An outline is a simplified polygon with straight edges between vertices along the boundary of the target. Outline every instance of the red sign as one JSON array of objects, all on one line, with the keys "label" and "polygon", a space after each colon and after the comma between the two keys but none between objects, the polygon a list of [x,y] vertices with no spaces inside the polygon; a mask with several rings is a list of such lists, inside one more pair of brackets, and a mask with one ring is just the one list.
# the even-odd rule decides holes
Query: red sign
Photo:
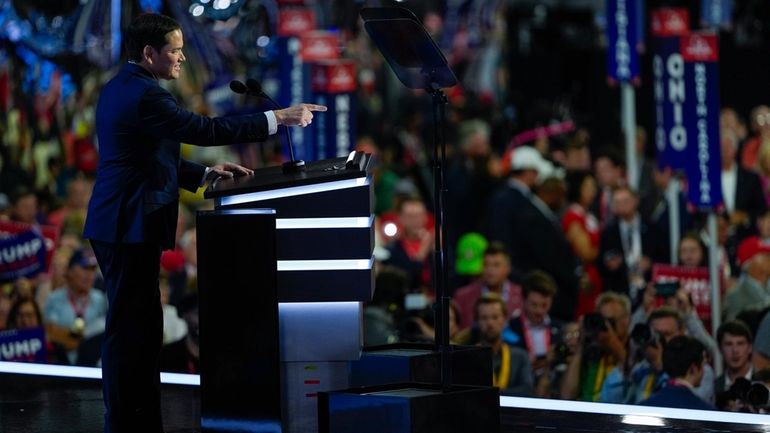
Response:
[{"label": "red sign", "polygon": [[652,35],[661,37],[674,36],[681,36],[687,34],[690,28],[689,17],[689,11],[685,8],[663,8],[652,11]]},{"label": "red sign", "polygon": [[290,9],[284,9],[279,12],[278,27],[277,32],[278,36],[298,36],[304,33],[315,29],[316,25],[314,12],[312,10],[305,8],[292,8]]},{"label": "red sign", "polygon": [[338,40],[336,33],[325,31],[313,31],[302,34],[300,41],[300,56],[304,62],[310,62],[336,59],[339,57]]},{"label": "red sign", "polygon": [[322,62],[313,64],[312,75],[312,89],[314,92],[327,93],[344,93],[356,91],[357,83],[355,72],[355,65],[352,61],[346,60]]},{"label": "red sign", "polygon": [[680,51],[685,62],[717,62],[719,57],[718,48],[718,38],[716,34],[711,32],[694,32],[681,37],[680,42]]},{"label": "red sign", "polygon": [[677,266],[661,264],[655,264],[653,267],[652,280],[656,283],[679,281],[682,288],[691,295],[693,304],[699,317],[704,320],[710,320],[711,316],[711,298],[709,272],[708,268],[704,267],[699,267]]}]

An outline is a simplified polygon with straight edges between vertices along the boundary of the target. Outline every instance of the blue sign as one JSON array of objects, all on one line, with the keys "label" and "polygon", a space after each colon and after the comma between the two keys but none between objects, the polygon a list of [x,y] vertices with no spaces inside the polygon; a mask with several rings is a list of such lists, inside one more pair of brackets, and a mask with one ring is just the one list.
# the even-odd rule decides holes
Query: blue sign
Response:
[{"label": "blue sign", "polygon": [[326,93],[317,93],[315,103],[328,106],[328,111],[315,113],[313,125],[316,129],[316,159],[320,160],[347,156],[353,149],[355,145],[355,112],[354,103],[355,99],[353,93],[340,93],[336,94]]},{"label": "blue sign", "polygon": [[0,240],[0,282],[5,281],[12,281],[23,277],[27,278],[32,277],[45,270],[46,262],[46,251],[44,238],[39,234],[31,230],[19,234],[10,236]]},{"label": "blue sign", "polygon": [[607,26],[608,48],[608,75],[613,80],[621,83],[639,79],[639,57],[637,50],[639,33],[637,29],[639,21],[637,17],[638,9],[637,4],[638,0],[607,0]]},{"label": "blue sign", "polygon": [[718,55],[718,42],[716,34],[693,33],[682,38],[681,49],[685,65],[686,99],[684,113],[689,145],[685,153],[685,170],[689,184],[688,193],[689,201],[700,210],[712,209],[722,203],[720,143],[719,112]]},{"label": "blue sign", "polygon": [[653,63],[655,114],[656,121],[654,138],[656,144],[658,164],[660,168],[667,167],[677,170],[684,168],[685,162],[685,151],[688,145],[688,135],[685,127],[684,108],[687,96],[686,90],[684,61],[680,51],[680,39],[677,35],[673,37],[654,37],[653,42]]},{"label": "blue sign", "polygon": [[701,20],[706,28],[711,28],[728,27],[732,25],[733,0],[701,0]]},{"label": "blue sign", "polygon": [[[301,46],[299,37],[277,37],[278,61],[279,65],[278,71],[280,84],[277,102],[284,107],[310,101],[310,65],[304,63],[300,54]],[[289,131],[294,148],[296,159],[313,160],[313,135],[310,128],[290,127]],[[288,149],[284,147],[284,156],[288,159]]]},{"label": "blue sign", "polygon": [[46,340],[43,326],[37,328],[9,330],[0,332],[0,361],[47,363],[46,348]]}]

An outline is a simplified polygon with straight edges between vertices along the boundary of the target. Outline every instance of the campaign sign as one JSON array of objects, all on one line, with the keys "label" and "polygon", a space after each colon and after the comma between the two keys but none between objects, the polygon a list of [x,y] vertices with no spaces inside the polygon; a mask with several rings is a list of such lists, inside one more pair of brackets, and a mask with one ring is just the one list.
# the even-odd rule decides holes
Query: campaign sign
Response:
[{"label": "campaign sign", "polygon": [[315,29],[316,25],[315,13],[311,9],[305,8],[282,8],[279,13],[277,28],[277,35],[282,37],[295,36],[299,36],[304,33]]},{"label": "campaign sign", "polygon": [[0,240],[0,282],[14,281],[19,278],[31,278],[46,270],[46,254],[45,241],[42,236],[32,230],[15,235],[9,236]]},{"label": "campaign sign", "polygon": [[679,281],[680,287],[690,294],[696,312],[701,319],[706,320],[710,320],[711,316],[711,300],[709,270],[707,267],[698,267],[678,266],[663,264],[654,264],[652,272],[652,283],[661,283]]},{"label": "campaign sign", "polygon": [[[310,78],[301,57],[301,41],[299,37],[277,37],[277,45],[279,66],[278,71],[279,90],[277,101],[282,107],[286,107],[309,101],[311,96],[310,87]],[[295,127],[288,128],[294,147],[296,159],[312,159],[312,135],[307,128]],[[284,156],[288,160],[288,148],[284,146]]]},{"label": "campaign sign", "polygon": [[639,21],[636,15],[638,11],[637,3],[641,0],[607,0],[607,26],[608,48],[608,74],[611,81],[616,82],[627,82],[639,79],[639,56],[637,52],[638,39],[639,33],[636,28]]},{"label": "campaign sign", "polygon": [[45,336],[44,327],[36,327],[38,328],[7,330],[9,331],[0,331],[0,361],[26,362],[43,363],[47,363]]},{"label": "campaign sign", "polygon": [[689,201],[696,207],[706,210],[714,208],[722,203],[719,115],[718,50],[718,38],[715,33],[695,32],[680,38],[681,54],[684,62],[686,95],[684,109],[688,146],[685,152],[685,170],[689,184],[688,195]]},{"label": "campaign sign", "polygon": [[355,100],[354,93],[357,86],[354,62],[345,60],[318,62],[312,66],[312,85],[315,103],[328,106],[328,112],[316,112],[315,131],[316,159],[323,159],[347,156],[355,145],[355,126],[356,112],[353,104]]},{"label": "campaign sign", "polygon": [[701,0],[701,21],[705,27],[711,28],[726,27],[730,27],[732,24],[733,0]]},{"label": "campaign sign", "polygon": [[0,241],[7,239],[15,235],[18,235],[32,231],[42,237],[44,241],[45,251],[44,271],[47,271],[51,263],[56,246],[58,242],[59,232],[57,227],[48,225],[39,225],[34,226],[29,224],[12,221],[0,221]]},{"label": "campaign sign", "polygon": [[684,61],[681,54],[679,37],[687,33],[689,24],[688,11],[684,9],[667,9],[652,11],[654,97],[656,110],[655,139],[659,167],[670,167],[675,170],[684,168],[686,147],[688,139],[684,121],[684,108],[686,96],[684,74]]}]

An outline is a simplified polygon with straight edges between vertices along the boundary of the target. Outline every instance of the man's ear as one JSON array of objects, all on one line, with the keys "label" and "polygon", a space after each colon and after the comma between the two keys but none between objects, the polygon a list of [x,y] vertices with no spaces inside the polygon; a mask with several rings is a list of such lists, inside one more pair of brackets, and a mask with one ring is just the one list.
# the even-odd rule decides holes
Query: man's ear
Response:
[{"label": "man's ear", "polygon": [[153,62],[153,56],[155,52],[154,48],[149,45],[146,45],[143,49],[143,58],[150,64],[154,63]]}]

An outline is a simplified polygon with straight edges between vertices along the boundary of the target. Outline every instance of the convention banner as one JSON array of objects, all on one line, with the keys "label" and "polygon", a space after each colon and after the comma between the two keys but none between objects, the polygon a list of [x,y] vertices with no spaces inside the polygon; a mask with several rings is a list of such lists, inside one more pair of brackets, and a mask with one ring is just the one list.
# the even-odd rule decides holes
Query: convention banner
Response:
[{"label": "convention banner", "polygon": [[655,134],[654,134],[657,151],[657,159],[659,167],[670,167],[675,170],[684,168],[685,151],[687,147],[687,134],[684,122],[684,106],[686,96],[684,74],[684,63],[680,50],[680,37],[689,32],[689,14],[686,8],[665,8],[652,11],[654,97],[656,114]]},{"label": "convention banner", "polygon": [[[711,301],[709,271],[708,267],[698,267],[678,266],[663,264],[654,264],[652,272],[652,283],[661,283],[679,281],[681,287],[690,295],[697,314],[702,320],[708,321],[711,317]],[[666,301],[659,296],[658,304],[662,304]]]},{"label": "convention banner", "polygon": [[703,27],[712,29],[723,28],[728,28],[732,26],[733,0],[701,0],[701,22]]},{"label": "convention banner", "polygon": [[45,332],[43,327],[36,328],[8,330],[9,331],[0,331],[0,361],[47,363]]},{"label": "convention banner", "polygon": [[[277,88],[279,92],[276,99],[281,106],[286,107],[308,101],[311,97],[309,73],[306,71],[301,54],[301,35],[315,29],[315,16],[312,10],[305,8],[288,8],[280,10],[277,29],[278,36],[276,41],[278,65],[278,79]],[[294,147],[296,159],[312,160],[313,156],[311,138],[311,134],[305,132],[305,128],[288,128]],[[283,145],[284,157],[288,159],[288,148]]]},{"label": "convention banner", "polygon": [[688,181],[688,197],[691,204],[702,210],[713,209],[722,203],[719,116],[720,105],[719,100],[718,65],[718,37],[716,33],[694,32],[680,38],[681,53],[684,63],[684,77],[686,93],[684,104],[684,114],[688,145],[685,151],[684,167]]},{"label": "convention banner", "polygon": [[315,103],[328,106],[328,111],[316,113],[314,124],[316,151],[316,159],[323,159],[347,156],[353,149],[355,145],[355,137],[356,111],[353,105],[355,101],[354,95],[357,85],[354,62],[345,60],[318,62],[312,68],[312,85]]},{"label": "convention banner", "polygon": [[639,22],[637,15],[639,9],[636,4],[641,0],[607,0],[608,75],[610,82],[627,82],[639,80],[639,56],[637,50],[639,42],[638,38],[640,34],[636,28]]},{"label": "convention banner", "polygon": [[52,259],[58,237],[57,228],[50,226],[41,226],[37,227],[27,224],[10,221],[0,221],[0,282],[13,281],[19,278],[30,278],[47,271]]}]

